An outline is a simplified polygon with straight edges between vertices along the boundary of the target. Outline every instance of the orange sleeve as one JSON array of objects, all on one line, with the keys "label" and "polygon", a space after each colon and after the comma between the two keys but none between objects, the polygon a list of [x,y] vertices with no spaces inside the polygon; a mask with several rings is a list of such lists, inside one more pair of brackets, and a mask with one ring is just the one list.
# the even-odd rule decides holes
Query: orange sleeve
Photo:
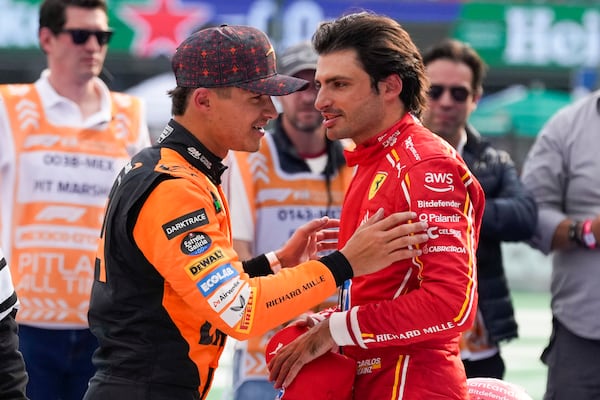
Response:
[{"label": "orange sleeve", "polygon": [[165,279],[163,305],[184,336],[194,337],[205,322],[238,340],[261,334],[293,318],[321,302],[336,291],[336,282],[330,270],[321,262],[311,261],[266,277],[251,278],[244,272],[230,241],[228,208],[219,191],[207,181],[195,182],[184,179],[170,179],[162,182],[153,190],[142,207],[133,231],[134,240],[147,259]]}]

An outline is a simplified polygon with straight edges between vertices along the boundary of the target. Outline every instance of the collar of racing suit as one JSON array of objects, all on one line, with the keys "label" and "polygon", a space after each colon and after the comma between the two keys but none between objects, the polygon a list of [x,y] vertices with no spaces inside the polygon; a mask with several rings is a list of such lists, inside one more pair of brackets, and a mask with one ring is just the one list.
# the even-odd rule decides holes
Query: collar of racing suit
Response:
[{"label": "collar of racing suit", "polygon": [[[390,127],[366,140],[366,141],[358,145],[353,149],[347,149],[343,151],[348,165],[352,167],[362,164],[370,164],[372,159],[379,158],[381,152],[392,146],[399,140],[403,139],[409,127],[416,124],[421,125],[418,119],[412,114],[407,112],[400,120]],[[412,143],[407,143],[406,146],[412,146]]]},{"label": "collar of racing suit", "polygon": [[221,185],[221,177],[223,173],[227,168],[222,162],[222,160],[207,149],[194,135],[181,125],[172,119],[171,119],[163,130],[157,141],[155,146],[164,147],[169,148],[177,152],[196,168],[201,171],[216,185]]}]

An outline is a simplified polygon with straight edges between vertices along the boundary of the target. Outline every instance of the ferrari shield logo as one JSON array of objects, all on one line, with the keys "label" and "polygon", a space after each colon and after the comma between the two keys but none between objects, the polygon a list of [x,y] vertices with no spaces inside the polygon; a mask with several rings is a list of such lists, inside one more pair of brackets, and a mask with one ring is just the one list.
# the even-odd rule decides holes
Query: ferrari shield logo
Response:
[{"label": "ferrari shield logo", "polygon": [[368,199],[371,200],[375,195],[379,189],[380,189],[388,175],[386,172],[378,172],[372,182],[369,190]]}]

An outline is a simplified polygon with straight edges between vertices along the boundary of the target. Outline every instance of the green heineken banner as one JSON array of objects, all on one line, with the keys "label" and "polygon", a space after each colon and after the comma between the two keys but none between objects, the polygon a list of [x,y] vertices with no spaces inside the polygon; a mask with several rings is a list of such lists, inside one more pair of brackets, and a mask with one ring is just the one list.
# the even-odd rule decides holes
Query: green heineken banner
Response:
[{"label": "green heineken banner", "polygon": [[[178,44],[188,35],[200,27],[225,23],[250,25],[266,31],[276,46],[285,46],[310,38],[320,22],[331,19],[350,11],[366,9],[385,14],[402,22],[430,22],[452,24],[460,10],[461,3],[452,1],[424,2],[420,0],[404,0],[400,3],[396,0],[107,0],[109,8],[109,22],[115,33],[110,44],[110,52],[127,52],[140,57],[150,57],[172,54]],[[0,49],[34,49],[38,47],[37,37],[39,0],[0,0]]]},{"label": "green heineken banner", "polygon": [[[225,23],[252,25],[268,33],[275,45],[286,45],[310,38],[320,21],[336,17],[348,11],[366,8],[392,17],[403,23],[434,23],[448,26],[453,36],[471,44],[491,67],[574,68],[597,68],[600,64],[600,4],[592,6],[537,5],[535,1],[498,1],[478,2],[399,0],[108,0],[110,25],[116,31],[110,46],[112,52],[127,52],[140,57],[150,57],[172,54],[177,44],[193,31],[203,26]],[[0,0],[0,49],[38,49],[37,37],[39,0]]]},{"label": "green heineken banner", "polygon": [[453,37],[470,43],[491,67],[549,67],[562,68],[585,67],[597,67],[600,62],[600,6],[593,7],[520,5],[479,3],[465,3],[453,30]]}]

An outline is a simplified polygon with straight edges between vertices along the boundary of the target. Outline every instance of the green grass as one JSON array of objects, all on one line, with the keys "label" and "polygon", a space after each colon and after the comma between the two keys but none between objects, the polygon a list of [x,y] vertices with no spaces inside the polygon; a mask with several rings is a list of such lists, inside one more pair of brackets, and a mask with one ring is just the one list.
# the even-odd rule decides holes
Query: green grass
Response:
[{"label": "green grass", "polygon": [[546,366],[538,359],[546,345],[551,333],[551,322],[550,297],[548,293],[542,292],[513,292],[513,297],[519,328],[519,338],[502,346],[502,353],[506,363],[507,371],[505,379],[521,386],[527,391],[534,400],[541,400],[543,396],[546,382]]}]

